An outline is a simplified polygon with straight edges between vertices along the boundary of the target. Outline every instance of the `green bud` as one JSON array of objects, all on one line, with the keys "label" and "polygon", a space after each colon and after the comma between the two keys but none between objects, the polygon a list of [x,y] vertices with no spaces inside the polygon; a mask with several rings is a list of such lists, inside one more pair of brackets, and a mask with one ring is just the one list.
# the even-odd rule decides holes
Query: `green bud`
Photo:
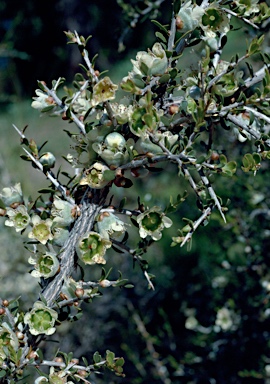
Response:
[{"label": "green bud", "polygon": [[45,169],[49,169],[54,167],[55,163],[55,157],[51,152],[47,152],[47,153],[42,154],[40,158],[39,159],[40,162]]},{"label": "green bud", "polygon": [[109,165],[112,165],[116,167],[125,163],[129,161],[129,155],[126,148],[126,141],[124,137],[120,134],[116,132],[113,132],[107,135],[103,143],[94,143],[92,146],[95,152],[97,152],[102,159]]}]

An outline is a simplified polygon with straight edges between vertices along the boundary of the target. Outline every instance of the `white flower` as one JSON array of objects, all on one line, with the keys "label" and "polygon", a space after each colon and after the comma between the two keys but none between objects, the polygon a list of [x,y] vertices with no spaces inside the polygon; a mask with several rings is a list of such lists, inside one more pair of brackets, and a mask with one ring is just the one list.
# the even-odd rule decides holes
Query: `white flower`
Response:
[{"label": "white flower", "polygon": [[124,233],[126,229],[127,224],[125,223],[116,216],[113,214],[108,212],[104,212],[99,215],[97,222],[98,231],[103,238],[109,239],[109,237],[117,237]]},{"label": "white flower", "polygon": [[31,105],[34,109],[42,110],[42,109],[46,108],[51,105],[54,105],[55,103],[52,97],[50,97],[45,93],[39,89],[38,88],[35,92],[37,96],[38,97],[33,97],[33,101],[34,100]]},{"label": "white flower", "polygon": [[115,117],[118,123],[119,124],[123,124],[127,123],[130,119],[133,112],[133,106],[131,105],[127,106],[123,104],[112,103],[110,104]]},{"label": "white flower", "polygon": [[233,327],[232,313],[228,308],[224,307],[222,307],[222,308],[218,310],[216,317],[215,325],[219,326],[223,331],[226,331]]},{"label": "white flower", "polygon": [[53,236],[51,232],[52,220],[49,219],[43,220],[37,215],[33,215],[32,222],[34,226],[32,230],[28,235],[29,238],[38,240],[41,244],[46,244],[48,240],[52,240]]},{"label": "white flower", "polygon": [[9,187],[3,188],[2,193],[0,193],[0,197],[3,201],[6,207],[10,206],[15,203],[22,203],[23,201],[23,197],[22,192],[21,185],[22,184],[18,183],[11,187]]},{"label": "white flower", "polygon": [[9,218],[5,221],[5,225],[11,227],[15,227],[16,232],[19,232],[26,228],[30,222],[30,216],[28,215],[26,207],[23,205],[19,205],[16,209],[8,208],[7,209],[6,213]]},{"label": "white flower", "polygon": [[84,91],[75,101],[73,104],[74,113],[75,112],[79,114],[79,115],[84,116],[91,107],[91,101],[86,98],[86,94]]},{"label": "white flower", "polygon": [[199,324],[197,319],[193,316],[189,316],[186,320],[185,324],[185,328],[191,330],[196,330],[196,329],[198,325]]},{"label": "white flower", "polygon": [[162,237],[162,233],[161,233],[164,228],[168,228],[172,225],[172,221],[162,212],[160,214],[161,207],[155,206],[149,209],[137,216],[137,221],[139,225],[139,232],[141,237],[144,238],[149,235],[153,240],[157,241]]},{"label": "white flower", "polygon": [[133,74],[142,76],[151,75],[160,75],[164,74],[166,70],[168,65],[168,61],[166,55],[166,53],[162,47],[160,43],[155,43],[151,50],[148,50],[148,52],[143,51],[139,51],[136,56],[136,60],[131,60],[133,67],[132,73],[130,73],[130,77],[133,77]]},{"label": "white flower", "polygon": [[53,224],[59,225],[62,226],[69,226],[75,219],[76,214],[77,212],[77,208],[75,205],[61,199],[57,196],[56,195],[53,202],[53,206],[51,210],[51,214],[53,218]]}]

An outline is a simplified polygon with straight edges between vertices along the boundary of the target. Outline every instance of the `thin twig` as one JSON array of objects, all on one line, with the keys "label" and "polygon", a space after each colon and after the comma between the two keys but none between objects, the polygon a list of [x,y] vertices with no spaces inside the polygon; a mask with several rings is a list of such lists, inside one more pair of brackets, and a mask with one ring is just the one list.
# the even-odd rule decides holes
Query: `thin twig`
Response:
[{"label": "thin twig", "polygon": [[270,118],[264,114],[258,111],[253,108],[245,106],[244,109],[250,112],[255,116],[265,121],[269,124],[270,124]]},{"label": "thin twig", "polygon": [[66,188],[60,184],[58,180],[54,177],[50,171],[45,172],[43,167],[39,160],[34,157],[26,148],[22,147],[22,148],[26,153],[29,157],[36,165],[45,176],[51,181],[54,186],[55,184],[56,189],[60,191],[65,200],[70,202],[70,203],[74,204],[74,202],[73,198],[69,197],[66,192]]},{"label": "thin twig", "polygon": [[155,349],[153,341],[151,336],[146,329],[145,325],[143,321],[140,317],[135,311],[135,309],[133,305],[129,300],[127,304],[128,308],[132,315],[132,318],[135,323],[140,334],[144,340],[145,341],[148,352],[154,366],[157,374],[160,380],[165,384],[171,384],[171,380],[170,380],[168,371],[166,367],[163,363],[159,358],[159,355]]},{"label": "thin twig", "polygon": [[270,64],[265,64],[261,69],[256,72],[255,73],[252,78],[249,78],[245,80],[245,87],[248,88],[249,88],[254,85],[260,82],[261,82],[265,75],[265,71],[269,69],[270,68]]},{"label": "thin twig", "polygon": [[193,223],[192,228],[187,234],[184,239],[180,245],[182,247],[186,242],[190,240],[192,236],[195,231],[201,224],[211,213],[211,207],[207,207],[207,208],[199,218]]},{"label": "thin twig", "polygon": [[230,64],[227,69],[224,70],[216,76],[209,82],[207,87],[206,90],[209,91],[211,87],[215,84],[226,74],[230,72],[241,62],[249,57],[248,53],[247,55],[246,53],[245,55],[240,58],[239,58],[237,62],[231,63]]},{"label": "thin twig", "polygon": [[[49,179],[56,188],[56,189],[60,191],[64,199],[72,204],[74,204],[74,199],[69,196],[67,196],[67,192],[65,187],[56,179],[50,171],[45,172],[43,166],[38,159],[31,154],[26,148],[22,147],[22,148],[33,162],[34,162],[38,169],[45,175],[47,179]],[[14,129],[18,132],[22,139],[27,139],[25,135],[13,124]]]},{"label": "thin twig", "polygon": [[[42,362],[34,362],[30,364],[27,363],[29,362],[24,362],[23,366],[24,365],[26,364],[29,366],[37,366],[37,367],[41,366],[45,366],[61,368],[66,368],[66,364],[64,362],[60,362],[45,360],[40,361]],[[104,360],[99,362],[94,364],[95,365],[84,366],[72,363],[72,366],[69,366],[75,369],[82,370],[87,371],[85,372],[95,371],[98,366],[100,367],[107,364],[106,360]],[[116,357],[115,360],[117,359]]]},{"label": "thin twig", "polygon": [[[90,61],[88,52],[84,47],[81,53],[84,60],[91,75],[93,84],[94,84],[98,83],[99,79],[95,72],[95,71]],[[107,111],[108,115],[114,126],[115,128],[117,125],[117,121],[115,117],[114,116],[113,111],[109,102],[107,100],[105,103],[104,101],[104,106]],[[77,41],[78,46],[85,46],[82,43],[78,34],[77,31],[74,31],[75,36]]]},{"label": "thin twig", "polygon": [[[181,161],[180,156],[173,155],[161,142],[157,140],[153,134],[149,133],[149,135],[154,141],[158,145],[159,145],[168,156],[167,158],[177,162],[180,168],[189,181],[190,184],[200,201],[201,201],[200,195],[197,186],[185,164]],[[219,201],[217,196],[208,179],[204,174],[202,168],[202,164],[194,164],[194,160],[190,163],[193,164],[198,172],[201,179],[203,183],[207,189],[211,198],[215,201],[215,205],[218,209],[225,223],[226,221]],[[190,139],[187,147],[192,144],[192,139]],[[186,160],[187,159],[185,155],[185,150],[182,154]],[[195,138],[195,133],[193,133],[191,138]],[[208,166],[210,164],[205,163],[205,166]]]},{"label": "thin twig", "polygon": [[[173,50],[175,38],[176,30],[176,19],[174,13],[173,13],[171,22],[170,33],[168,41],[168,51],[172,52]],[[171,58],[170,61],[171,63]]]},{"label": "thin twig", "polygon": [[239,19],[244,21],[246,23],[253,27],[255,29],[260,30],[260,27],[252,22],[246,18],[241,16],[234,12],[229,9],[226,8],[222,8],[222,10],[230,15],[231,15]]},{"label": "thin twig", "polygon": [[243,130],[247,131],[248,133],[256,139],[260,139],[261,137],[261,136],[260,132],[257,131],[252,128],[251,128],[247,125],[241,121],[235,116],[229,113],[224,117],[229,120],[239,127]]},{"label": "thin twig", "polygon": [[130,249],[127,245],[120,242],[114,239],[112,239],[113,244],[119,248],[119,249],[124,250],[124,251],[132,256],[134,260],[136,260],[139,264],[146,278],[150,288],[153,290],[155,290],[154,286],[148,273],[145,269],[140,260],[140,258],[137,254],[136,256],[136,250],[134,250]]},{"label": "thin twig", "polygon": [[[43,87],[48,95],[52,97],[57,104],[61,109],[64,113],[65,112],[69,109],[69,105],[67,105],[63,104],[61,100],[58,97],[55,91],[50,89],[45,85],[43,85]],[[70,109],[70,113],[72,121],[77,125],[83,135],[87,134],[86,133],[85,126],[71,110]],[[78,91],[75,95],[75,98],[79,97],[78,96]]]}]

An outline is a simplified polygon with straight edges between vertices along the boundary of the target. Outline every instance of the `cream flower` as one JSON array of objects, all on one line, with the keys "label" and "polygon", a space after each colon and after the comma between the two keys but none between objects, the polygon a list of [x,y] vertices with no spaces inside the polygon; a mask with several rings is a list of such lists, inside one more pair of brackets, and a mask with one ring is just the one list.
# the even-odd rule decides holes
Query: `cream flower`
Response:
[{"label": "cream flower", "polygon": [[142,213],[137,217],[137,221],[139,225],[139,232],[141,237],[144,238],[149,235],[153,240],[157,241],[162,237],[162,233],[161,233],[164,228],[168,228],[172,225],[172,221],[162,213],[158,212],[162,209],[159,207],[155,206],[149,209]]},{"label": "cream flower", "polygon": [[25,314],[24,318],[24,322],[29,325],[29,330],[32,335],[37,335],[41,334],[52,335],[56,330],[54,326],[57,319],[58,315],[56,311],[48,307],[43,303],[43,302],[39,301],[34,303],[34,305],[31,311]]},{"label": "cream flower", "polygon": [[31,105],[34,109],[42,110],[48,107],[48,106],[55,105],[55,104],[54,100],[45,93],[39,89],[38,88],[35,92],[37,96],[38,97],[33,97],[33,101],[34,100]]},{"label": "cream flower", "polygon": [[19,205],[16,209],[8,208],[7,209],[6,213],[9,218],[5,221],[5,225],[10,227],[14,227],[17,233],[18,232],[19,232],[26,228],[30,222],[30,216],[28,215],[26,207],[23,205]]},{"label": "cream flower", "polygon": [[115,93],[118,88],[118,86],[112,83],[111,79],[107,76],[101,80],[93,87],[93,91],[92,106],[95,106],[106,101],[111,100],[115,98]]},{"label": "cream flower", "polygon": [[32,231],[28,234],[29,239],[34,239],[38,240],[41,244],[46,244],[48,240],[52,240],[53,236],[51,232],[52,220],[49,219],[43,220],[38,216],[34,215],[32,219],[33,227]]}]

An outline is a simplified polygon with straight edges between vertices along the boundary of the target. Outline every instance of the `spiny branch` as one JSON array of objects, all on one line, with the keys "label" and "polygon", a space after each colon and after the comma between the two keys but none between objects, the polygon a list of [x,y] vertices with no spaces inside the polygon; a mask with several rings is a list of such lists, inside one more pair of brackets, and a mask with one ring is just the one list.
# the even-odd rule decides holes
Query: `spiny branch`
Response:
[{"label": "spiny branch", "polygon": [[[26,148],[22,147],[22,148],[25,152],[27,155],[37,167],[56,188],[61,194],[64,199],[69,202],[73,204],[74,204],[74,199],[67,195],[67,191],[65,187],[55,178],[51,171],[45,171],[43,166],[38,159],[29,152]],[[18,132],[22,139],[26,139],[26,136],[13,124],[14,129]]]},{"label": "spiny branch", "polygon": [[[58,97],[54,89],[50,89],[45,85],[43,83],[43,87],[48,95],[52,97],[56,103],[61,109],[61,112],[65,112],[69,109],[69,105],[67,105],[63,104],[61,100]],[[82,134],[85,135],[86,133],[85,126],[71,110],[70,109],[70,114],[73,122],[77,125]],[[83,92],[80,89],[74,96],[75,100],[73,101],[72,99],[71,105],[77,98],[79,93]],[[84,86],[88,85],[87,81],[81,89],[85,90]]]}]

